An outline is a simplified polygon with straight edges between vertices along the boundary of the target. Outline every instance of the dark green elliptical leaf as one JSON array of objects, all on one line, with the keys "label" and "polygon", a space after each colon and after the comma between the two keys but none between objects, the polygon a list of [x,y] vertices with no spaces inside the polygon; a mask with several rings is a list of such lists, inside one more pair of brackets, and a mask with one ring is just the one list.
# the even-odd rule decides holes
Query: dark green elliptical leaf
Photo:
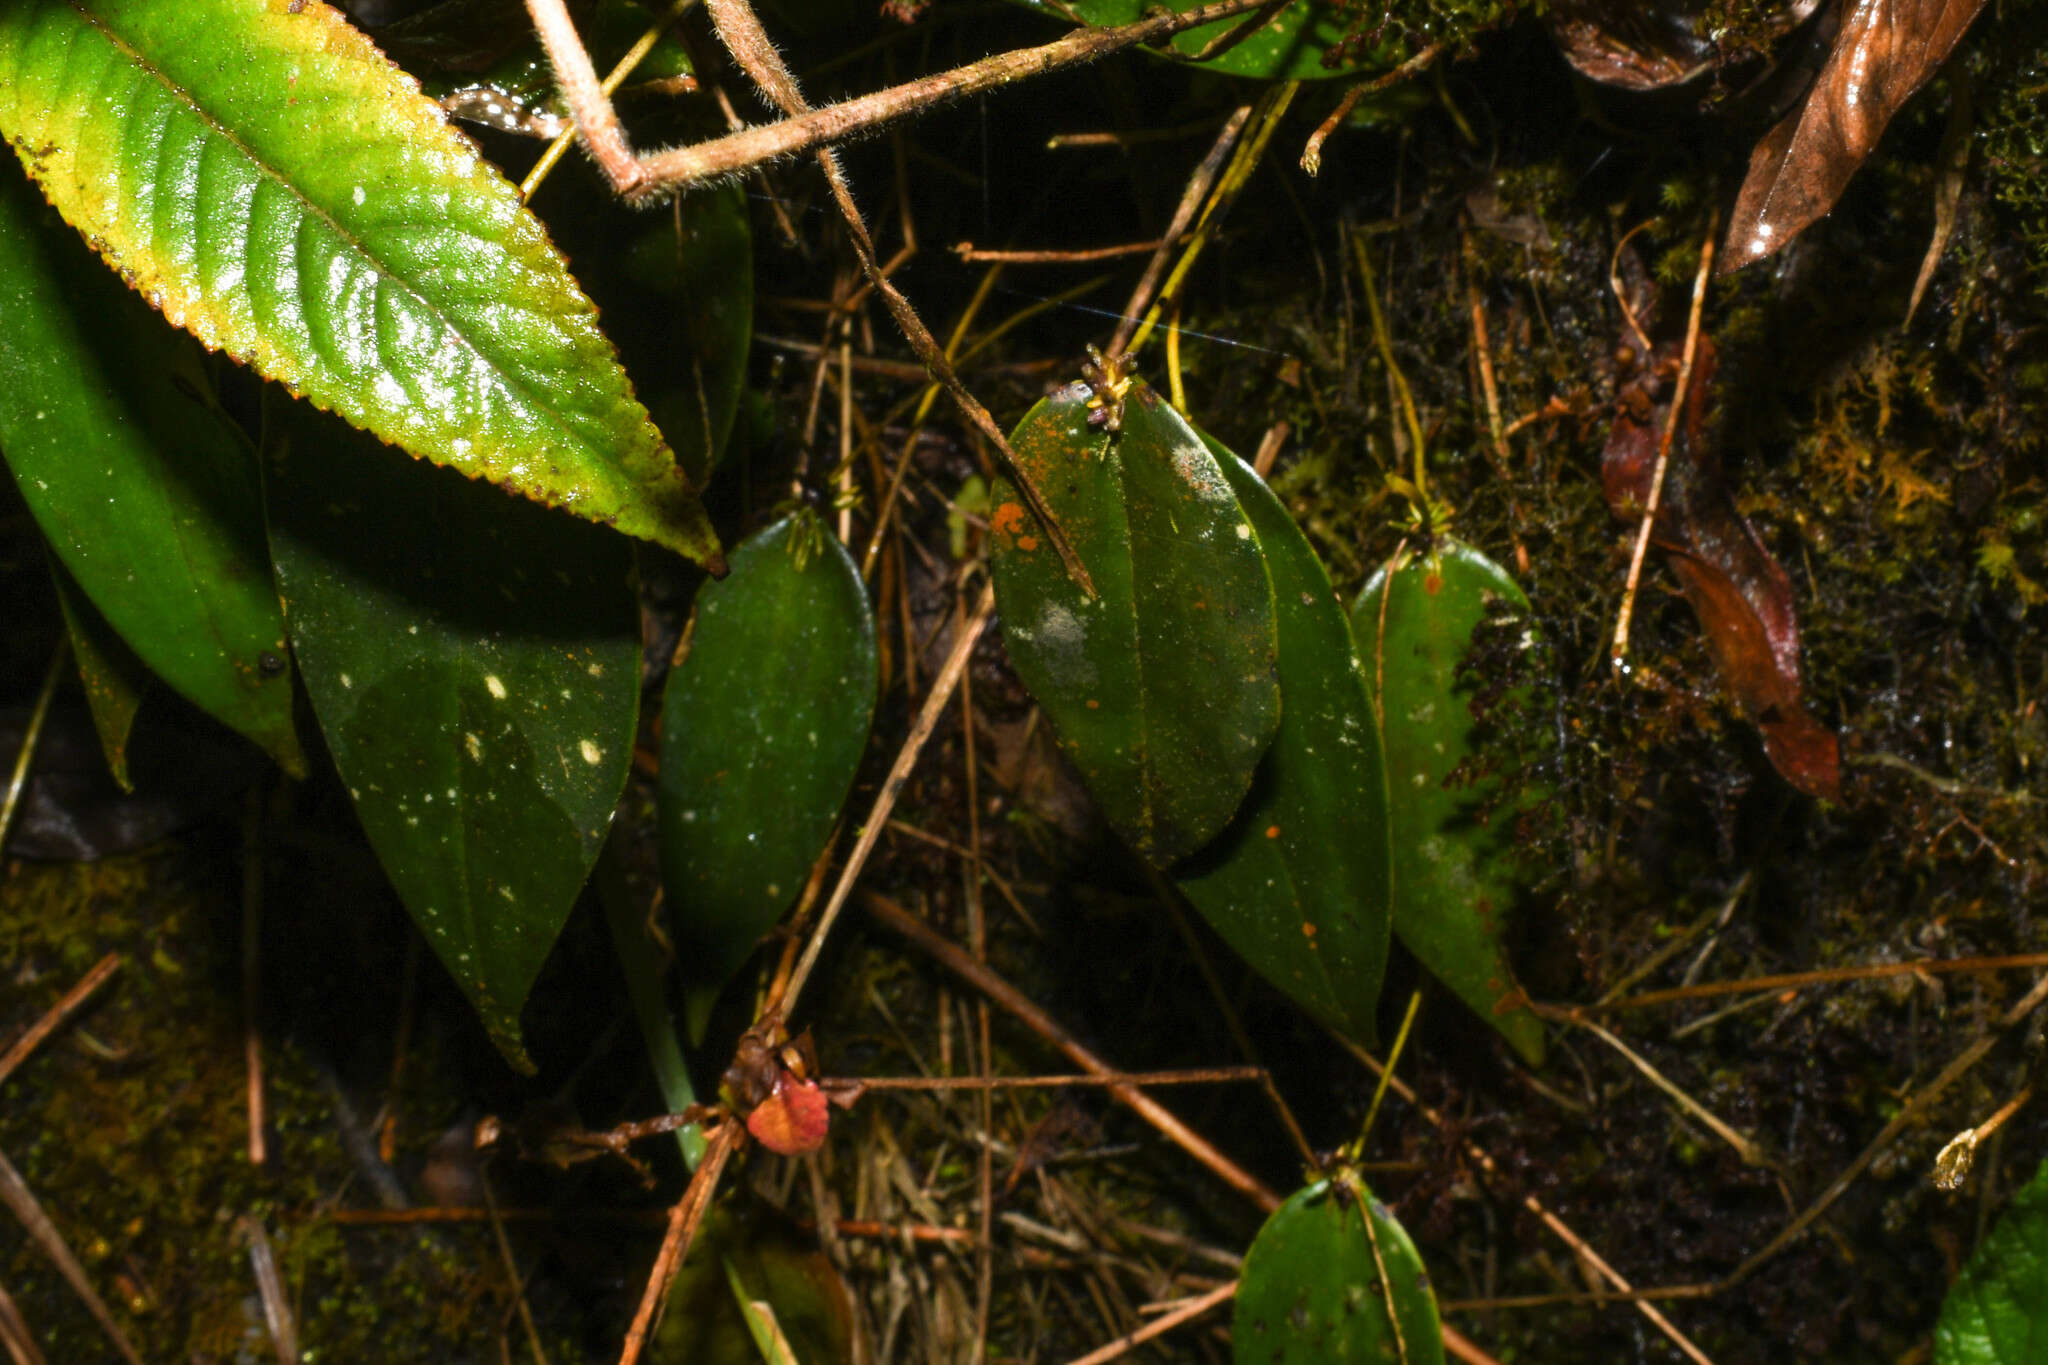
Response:
[{"label": "dark green elliptical leaf", "polygon": [[638,683],[638,621],[629,542],[446,472],[408,461],[331,418],[291,403],[268,463],[272,549],[297,659],[330,750],[372,845],[401,898],[507,1058],[526,1069],[518,1012],[602,845],[630,763]]},{"label": "dark green elliptical leaf", "polygon": [[[678,961],[689,984],[688,1027],[700,1037],[714,995],[795,899],[843,807],[866,744],[879,685],[873,618],[858,571],[841,543],[804,511],[753,535],[734,550],[730,575],[701,589],[685,658],[670,676],[664,700],[659,807],[664,882],[675,917]],[[793,541],[807,551],[800,565]]]},{"label": "dark green elliptical leaf", "polygon": [[51,561],[53,583],[88,706],[112,779],[123,792],[134,792],[128,764],[128,743],[137,714],[151,675],[58,560]]},{"label": "dark green elliptical leaf", "polygon": [[95,263],[11,168],[0,166],[0,450],[58,561],[148,668],[196,705],[260,745],[290,772],[304,773],[304,762],[292,721],[292,685],[281,613],[269,577],[257,472],[245,438],[207,402],[203,356]]},{"label": "dark green elliptical leaf", "polygon": [[1525,883],[1512,832],[1513,821],[1534,799],[1532,794],[1503,798],[1497,775],[1469,780],[1455,771],[1474,755],[1470,687],[1459,685],[1457,674],[1481,622],[1500,608],[1526,613],[1528,600],[1507,573],[1469,546],[1445,538],[1430,555],[1409,551],[1374,575],[1353,608],[1352,621],[1368,690],[1380,703],[1393,853],[1394,931],[1423,964],[1507,1039],[1531,1065],[1541,1061],[1543,1032],[1513,977],[1501,944],[1502,920]]},{"label": "dark green elliptical leaf", "polygon": [[1358,667],[1349,621],[1321,563],[1281,502],[1249,466],[1211,439],[1208,444],[1254,529],[1272,576],[1278,629],[1278,667],[1283,706],[1278,734],[1253,778],[1250,794],[1224,834],[1178,870],[1177,885],[1228,944],[1305,1009],[1338,1031],[1370,1044],[1374,1037],[1374,1012],[1387,955],[1391,916],[1386,781],[1376,724]]},{"label": "dark green elliptical leaf", "polygon": [[[1364,69],[1390,68],[1402,58],[1377,45],[1367,46],[1357,58],[1325,66],[1324,55],[1346,37],[1362,18],[1369,25],[1375,12],[1337,0],[1298,0],[1248,37],[1201,63],[1201,69],[1253,78],[1306,80],[1349,75]],[[1156,5],[1147,0],[1064,0],[1058,6],[1046,0],[1018,0],[1026,6],[1054,18],[1070,20],[1077,17],[1097,27],[1121,26],[1138,21]],[[1184,57],[1193,57],[1246,21],[1247,15],[1238,15],[1186,31],[1169,39],[1171,50]],[[1161,7],[1177,13],[1196,8],[1207,0],[1166,0]]]},{"label": "dark green elliptical leaf", "polygon": [[625,251],[621,274],[632,290],[606,316],[619,319],[619,344],[641,378],[649,406],[682,467],[698,485],[707,481],[726,449],[739,404],[752,337],[754,292],[751,233],[743,189],[731,184],[684,197],[637,236]]},{"label": "dark green elliptical leaf", "polygon": [[1215,459],[1186,422],[1142,382],[1133,381],[1114,436],[1089,425],[1089,386],[1072,384],[1034,406],[1010,437],[1018,459],[1043,493],[1100,593],[1089,599],[1068,577],[1035,518],[1008,480],[998,482],[990,521],[994,583],[1009,656],[1115,831],[1155,866],[1169,867],[1210,841],[1233,818],[1278,727],[1281,707],[1272,585],[1255,534]]},{"label": "dark green elliptical leaf", "polygon": [[2003,1215],[1972,1256],[1944,1301],[1935,1333],[1933,1365],[2020,1365],[2048,1358],[2048,1163],[2041,1165],[2030,1182],[2015,1194]]},{"label": "dark green elliptical leaf", "polygon": [[711,563],[719,549],[690,485],[629,387],[590,305],[515,192],[405,76],[323,0],[13,0],[0,6],[0,129],[53,203],[127,281],[176,325],[409,452]]},{"label": "dark green elliptical leaf", "polygon": [[1422,1263],[1404,1229],[1354,1171],[1342,1170],[1296,1193],[1271,1215],[1247,1253],[1235,1302],[1232,1330],[1233,1356],[1238,1365],[1440,1365],[1444,1357],[1438,1309]]}]

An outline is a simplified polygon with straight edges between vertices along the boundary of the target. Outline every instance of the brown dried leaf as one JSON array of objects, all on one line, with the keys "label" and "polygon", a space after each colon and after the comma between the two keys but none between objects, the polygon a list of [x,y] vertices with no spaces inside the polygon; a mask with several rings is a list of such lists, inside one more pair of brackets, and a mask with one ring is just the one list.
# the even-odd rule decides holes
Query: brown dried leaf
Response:
[{"label": "brown dried leaf", "polygon": [[746,1120],[747,1130],[765,1147],[783,1156],[802,1155],[816,1150],[823,1144],[829,1129],[829,1100],[817,1083],[783,1073],[772,1095],[749,1113]]},{"label": "brown dried leaf", "polygon": [[[1803,706],[1798,626],[1789,577],[1736,509],[1725,482],[1717,450],[1705,437],[1705,414],[1710,401],[1716,352],[1709,338],[1700,337],[1684,420],[1672,443],[1652,539],[1665,554],[1702,623],[1721,674],[1759,730],[1771,762],[1789,783],[1808,794],[1838,799],[1840,778],[1837,736],[1814,720]],[[1618,396],[1615,421],[1603,454],[1603,486],[1611,509],[1618,519],[1638,525],[1646,507],[1678,367],[1679,346],[1667,343],[1654,357],[1643,357],[1628,348],[1640,363],[1636,378]]]},{"label": "brown dried leaf", "polygon": [[1831,56],[1800,107],[1760,141],[1752,156],[1720,256],[1719,273],[1727,273],[1772,253],[1830,210],[1897,110],[1940,66],[1984,4],[1984,0],[1845,0]]}]

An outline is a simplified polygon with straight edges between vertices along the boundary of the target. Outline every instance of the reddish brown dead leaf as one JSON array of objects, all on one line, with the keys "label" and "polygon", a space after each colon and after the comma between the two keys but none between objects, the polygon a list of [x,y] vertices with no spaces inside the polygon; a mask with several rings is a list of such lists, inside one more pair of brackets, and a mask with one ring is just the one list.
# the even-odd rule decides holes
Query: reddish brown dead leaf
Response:
[{"label": "reddish brown dead leaf", "polygon": [[[1672,443],[1652,538],[1673,569],[1702,623],[1717,664],[1733,694],[1758,727],[1771,762],[1788,782],[1808,794],[1838,799],[1840,778],[1837,736],[1817,723],[1803,707],[1798,627],[1789,578],[1735,507],[1724,480],[1717,449],[1704,436],[1715,363],[1714,346],[1702,335],[1694,363],[1685,417]],[[1638,525],[1646,507],[1679,366],[1680,346],[1668,343],[1646,362],[1630,343],[1625,352],[1637,361],[1635,375],[1618,396],[1615,421],[1603,454],[1603,487],[1616,518]]]},{"label": "reddish brown dead leaf", "polygon": [[1774,252],[1830,210],[1897,110],[1938,69],[1984,4],[1984,0],[1845,0],[1832,52],[1800,108],[1777,125],[1756,147],[1733,214],[1718,268],[1724,274]]},{"label": "reddish brown dead leaf", "polygon": [[824,1143],[829,1127],[829,1099],[817,1083],[784,1073],[769,1098],[754,1108],[747,1116],[746,1125],[750,1134],[765,1147],[783,1156],[802,1155],[816,1150]]}]

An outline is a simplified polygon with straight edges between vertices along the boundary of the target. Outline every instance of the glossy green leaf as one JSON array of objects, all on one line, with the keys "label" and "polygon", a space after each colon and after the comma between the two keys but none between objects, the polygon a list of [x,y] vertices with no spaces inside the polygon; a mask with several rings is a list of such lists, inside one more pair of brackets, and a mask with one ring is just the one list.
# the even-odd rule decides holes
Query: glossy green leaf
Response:
[{"label": "glossy green leaf", "polygon": [[[1401,58],[1382,45],[1366,45],[1357,57],[1325,65],[1325,55],[1362,23],[1368,28],[1383,17],[1377,12],[1333,0],[1298,0],[1247,37],[1201,63],[1201,68],[1244,77],[1306,80],[1349,75],[1361,70],[1394,66]],[[1137,21],[1155,7],[1179,13],[1196,8],[1206,0],[1060,0],[1018,0],[1029,7],[1054,18],[1070,20],[1077,17],[1096,27],[1123,26]],[[1191,58],[1235,30],[1248,16],[1240,15],[1188,30],[1169,39],[1172,51]]]},{"label": "glossy green leaf", "polygon": [[310,0],[16,0],[0,7],[0,130],[58,209],[129,282],[177,325],[409,452],[711,562],[716,540],[686,479],[632,392],[588,302],[513,189],[446,121],[442,111],[327,3]]},{"label": "glossy green leaf", "polygon": [[0,165],[0,450],[57,559],[147,666],[193,703],[259,744],[291,772],[304,770],[292,716],[292,688],[281,612],[270,583],[255,462],[245,439],[212,405],[202,355],[97,265],[12,168]]},{"label": "glossy green leaf", "polygon": [[734,184],[687,196],[640,233],[626,249],[622,274],[632,288],[635,307],[615,309],[608,316],[629,318],[619,325],[633,329],[618,339],[649,393],[649,406],[684,470],[699,484],[707,480],[725,451],[738,408],[752,338],[754,290],[751,235],[744,192]]},{"label": "glossy green leaf", "polygon": [[1540,799],[1540,792],[1505,792],[1500,775],[1473,773],[1475,685],[1458,675],[1479,625],[1495,612],[1526,613],[1529,603],[1512,578],[1475,549],[1446,538],[1430,553],[1407,552],[1373,576],[1353,608],[1352,619],[1367,687],[1380,709],[1393,849],[1394,931],[1415,956],[1534,1065],[1543,1056],[1543,1030],[1513,978],[1501,941],[1504,920],[1528,880],[1512,831],[1517,816]]},{"label": "glossy green leaf", "polygon": [[1284,506],[1251,468],[1218,443],[1208,442],[1264,550],[1276,602],[1279,681],[1283,705],[1278,734],[1254,776],[1250,794],[1224,834],[1179,869],[1177,885],[1228,944],[1305,1009],[1339,1031],[1369,1043],[1374,1037],[1374,1012],[1387,956],[1391,916],[1386,782],[1376,721],[1359,671],[1349,621],[1324,568]]},{"label": "glossy green leaf", "polygon": [[123,792],[135,791],[128,764],[128,744],[134,721],[150,679],[148,671],[62,565],[52,559],[52,579],[91,716],[113,780]]},{"label": "glossy green leaf", "polygon": [[664,700],[659,805],[663,875],[676,920],[678,963],[697,990],[690,1005],[690,1032],[699,1037],[711,998],[795,899],[839,816],[865,749],[878,688],[877,650],[872,615],[857,569],[843,546],[809,512],[799,512],[750,537],[734,550],[729,577],[703,585],[684,659],[671,675]]},{"label": "glossy green leaf", "polygon": [[507,1058],[524,1068],[518,1012],[606,836],[630,764],[638,683],[638,617],[627,541],[500,495],[454,474],[407,461],[331,419],[292,403],[268,463],[272,546],[294,647],[313,706],[368,838],[405,904]]},{"label": "glossy green leaf", "polygon": [[1240,1365],[1440,1365],[1444,1357],[1439,1313],[1425,1268],[1403,1228],[1354,1171],[1342,1170],[1296,1193],[1271,1215],[1247,1253],[1235,1302],[1232,1335],[1234,1360]]},{"label": "glossy green leaf", "polygon": [[2016,1193],[2002,1216],[1973,1254],[1943,1303],[1934,1338],[1934,1365],[2016,1365],[2048,1359],[2048,1162],[2044,1162],[2030,1182]]},{"label": "glossy green leaf", "polygon": [[1034,517],[1009,481],[998,482],[990,521],[993,573],[1008,654],[1113,828],[1155,866],[1173,865],[1214,838],[1235,814],[1278,727],[1281,707],[1272,585],[1254,532],[1215,459],[1186,422],[1146,386],[1133,381],[1115,435],[1090,424],[1090,387],[1071,384],[1034,407],[1010,438],[1020,463],[1044,494],[1092,578],[1099,596],[1088,598],[1069,578]]}]

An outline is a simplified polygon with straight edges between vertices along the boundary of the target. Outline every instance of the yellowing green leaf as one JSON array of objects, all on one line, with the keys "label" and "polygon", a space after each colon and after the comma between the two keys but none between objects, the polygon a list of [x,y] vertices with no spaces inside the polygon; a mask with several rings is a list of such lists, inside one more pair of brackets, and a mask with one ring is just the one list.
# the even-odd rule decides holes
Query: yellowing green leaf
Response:
[{"label": "yellowing green leaf", "polygon": [[322,0],[16,0],[0,6],[0,130],[57,208],[119,272],[172,322],[408,452],[711,562],[719,551],[693,491],[630,388],[588,302],[515,192],[407,77]]}]

